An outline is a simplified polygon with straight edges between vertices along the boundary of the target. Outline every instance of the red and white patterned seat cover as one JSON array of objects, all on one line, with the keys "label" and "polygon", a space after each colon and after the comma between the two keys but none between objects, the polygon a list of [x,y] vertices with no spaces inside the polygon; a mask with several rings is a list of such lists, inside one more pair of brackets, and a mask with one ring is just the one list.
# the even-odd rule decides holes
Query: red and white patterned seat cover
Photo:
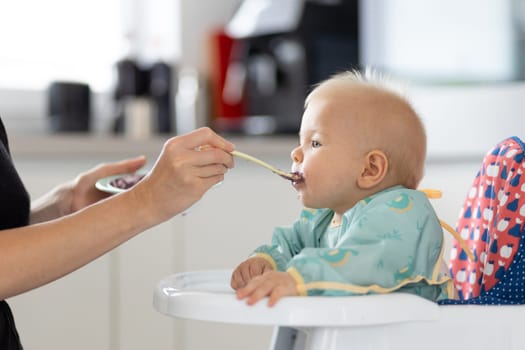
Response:
[{"label": "red and white patterned seat cover", "polygon": [[[511,137],[498,144],[485,156],[482,166],[467,195],[457,226],[458,232],[475,256],[474,262],[469,260],[464,250],[454,241],[451,251],[450,270],[460,298],[464,300],[476,298],[490,290],[499,283],[505,283],[510,285],[502,287],[502,294],[507,289],[520,287],[523,295],[523,279],[517,280],[511,275],[518,272],[520,277],[522,272],[513,271],[509,274],[509,268],[517,256],[522,256],[517,252],[522,249],[520,243],[523,232],[525,217],[525,179],[524,146],[521,140],[516,137]],[[508,296],[503,295],[503,299],[518,297],[515,293],[509,290]],[[502,297],[498,292],[497,299]]]}]

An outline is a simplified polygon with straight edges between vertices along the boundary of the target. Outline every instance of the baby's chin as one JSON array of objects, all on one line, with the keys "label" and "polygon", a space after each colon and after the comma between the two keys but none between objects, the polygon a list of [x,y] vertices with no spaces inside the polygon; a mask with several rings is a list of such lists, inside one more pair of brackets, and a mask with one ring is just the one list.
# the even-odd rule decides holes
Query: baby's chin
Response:
[{"label": "baby's chin", "polygon": [[306,205],[303,195],[301,191],[297,191],[297,198],[301,203],[303,206],[307,206]]},{"label": "baby's chin", "polygon": [[297,198],[301,203],[303,207],[313,209],[319,208],[319,206],[314,202],[305,197],[302,192],[298,192],[297,197]]}]

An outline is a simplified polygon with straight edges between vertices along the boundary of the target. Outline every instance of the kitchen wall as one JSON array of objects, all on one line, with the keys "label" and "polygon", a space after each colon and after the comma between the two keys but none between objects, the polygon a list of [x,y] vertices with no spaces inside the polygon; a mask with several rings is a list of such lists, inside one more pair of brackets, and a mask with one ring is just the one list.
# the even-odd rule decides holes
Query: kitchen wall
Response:
[{"label": "kitchen wall", "polygon": [[522,67],[525,10],[522,0],[501,0],[496,2],[489,0],[464,0],[460,2],[452,0],[428,0],[423,2],[415,0],[368,0],[361,2],[362,39],[366,44],[362,46],[362,61],[406,77],[416,80],[434,83],[465,83],[515,80],[524,78]]},{"label": "kitchen wall", "polygon": [[223,0],[219,1],[211,0],[123,0],[124,18],[123,33],[131,33],[130,44],[130,51],[141,60],[154,60],[159,58],[171,61],[182,67],[190,66],[196,68],[204,74],[208,74],[209,59],[206,54],[207,37],[211,30],[224,26],[233,15],[242,0]]},{"label": "kitchen wall", "polygon": [[525,82],[510,82],[502,83],[450,86],[417,86],[409,89],[408,95],[426,125],[428,137],[428,150],[430,157],[460,161],[465,158],[478,157],[486,152],[490,146],[509,136],[514,135],[525,137],[525,123],[521,122],[523,111],[523,98],[525,94]]}]

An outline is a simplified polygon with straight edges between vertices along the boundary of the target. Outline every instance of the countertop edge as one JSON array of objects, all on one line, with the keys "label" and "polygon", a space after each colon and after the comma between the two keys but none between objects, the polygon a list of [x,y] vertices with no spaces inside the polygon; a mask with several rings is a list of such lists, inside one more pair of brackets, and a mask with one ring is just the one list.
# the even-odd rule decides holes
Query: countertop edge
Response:
[{"label": "countertop edge", "polygon": [[[155,155],[160,153],[165,142],[172,136],[166,135],[160,135],[145,139],[132,139],[121,136],[108,136],[88,134],[34,135],[25,135],[10,134],[9,139],[9,147],[13,157],[43,157],[47,156],[60,157],[72,157],[113,156]],[[284,156],[288,157],[292,149],[298,144],[297,136],[253,136],[249,137],[226,137],[235,144],[237,149],[255,156]]]},{"label": "countertop edge", "polygon": [[[144,155],[154,157],[160,154],[164,144],[172,135],[159,135],[146,139],[132,139],[121,136],[115,136],[79,133],[67,134],[39,134],[35,135],[25,134],[10,134],[9,139],[10,150],[14,159],[27,158],[91,158],[95,157],[106,158],[123,158]],[[262,159],[273,158],[290,159],[290,153],[298,144],[298,137],[293,135],[267,135],[263,136],[225,136],[236,145],[236,149]],[[481,162],[486,152],[471,150],[463,150],[462,154],[457,151],[434,151],[430,150],[426,160],[428,164],[472,162]]]}]

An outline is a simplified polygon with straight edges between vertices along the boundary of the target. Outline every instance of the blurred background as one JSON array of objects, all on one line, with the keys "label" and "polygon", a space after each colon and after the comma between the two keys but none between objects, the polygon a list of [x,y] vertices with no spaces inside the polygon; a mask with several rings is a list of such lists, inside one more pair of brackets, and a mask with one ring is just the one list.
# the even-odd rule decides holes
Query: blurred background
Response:
[{"label": "blurred background", "polygon": [[[99,0],[83,1],[49,0],[17,0],[0,2],[0,115],[6,126],[15,163],[33,199],[58,184],[99,163],[145,154],[151,166],[167,137],[207,125],[234,141],[239,149],[285,170],[291,167],[290,152],[296,145],[304,98],[313,85],[337,72],[371,66],[405,83],[408,97],[426,124],[428,139],[427,172],[420,187],[442,189],[444,199],[432,201],[441,219],[454,225],[466,194],[485,153],[497,142],[511,135],[525,137],[522,112],[525,95],[525,0]],[[176,272],[222,268],[231,269],[247,257],[256,246],[269,242],[273,227],[293,223],[301,208],[289,183],[241,160],[234,169],[189,212],[154,228],[76,272],[53,283],[10,300],[25,348],[30,349],[126,350],[141,349],[267,349],[273,328],[179,320],[161,315],[152,306],[153,291],[161,279]]]},{"label": "blurred background", "polygon": [[312,85],[339,71],[370,66],[417,86],[481,86],[519,82],[525,77],[524,6],[523,0],[466,0],[459,3],[452,0],[419,2],[414,0],[245,0],[150,0],[100,0],[77,4],[62,0],[23,0],[0,6],[0,112],[11,130],[33,133],[75,131],[144,137],[157,133],[181,133],[205,124],[223,132],[243,134],[294,134],[299,127],[303,98]]}]

